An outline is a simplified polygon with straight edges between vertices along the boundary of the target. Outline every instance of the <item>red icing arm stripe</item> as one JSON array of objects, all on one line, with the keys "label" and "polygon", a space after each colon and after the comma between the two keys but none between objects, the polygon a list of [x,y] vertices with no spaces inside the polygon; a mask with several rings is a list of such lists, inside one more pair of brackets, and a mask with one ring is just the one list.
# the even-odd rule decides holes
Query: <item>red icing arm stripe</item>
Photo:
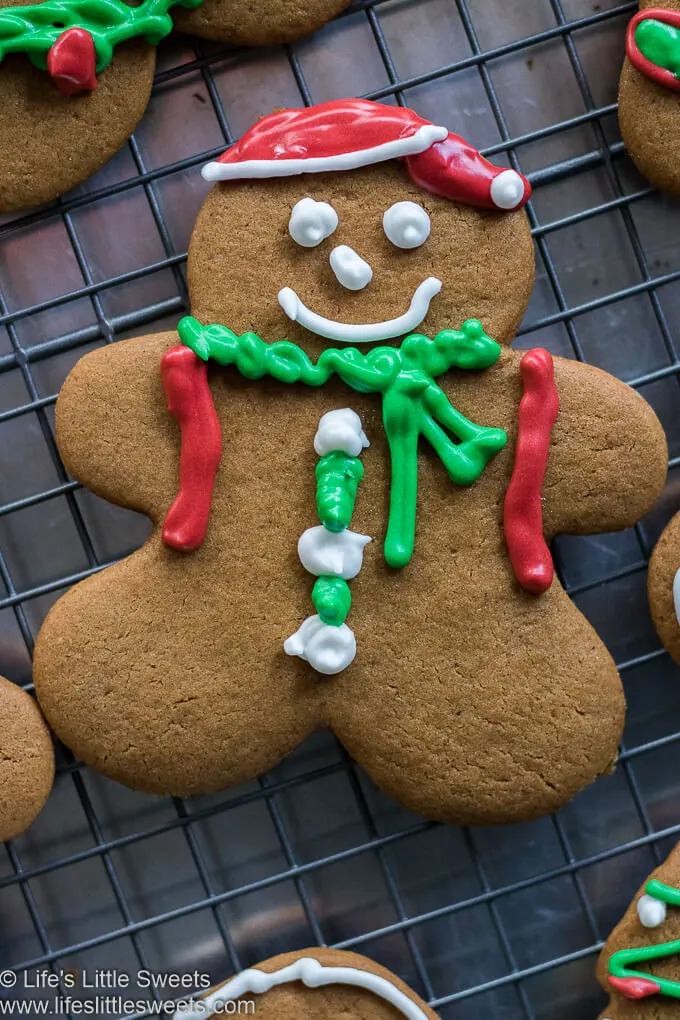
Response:
[{"label": "red icing arm stripe", "polygon": [[551,431],[556,419],[559,407],[559,400],[554,381],[553,358],[547,350],[536,347],[521,358],[520,369],[524,392],[520,402],[518,414],[518,433],[512,477],[507,490],[504,507],[504,530],[510,557],[516,577],[523,588],[536,594],[544,593],[552,583],[554,570],[551,555],[544,538],[541,497],[549,450]]},{"label": "red icing arm stripe", "polygon": [[167,351],[161,359],[161,373],[168,409],[179,425],[181,434],[180,481],[178,494],[164,520],[161,537],[166,545],[183,552],[193,551],[201,545],[206,534],[212,501],[215,475],[220,462],[222,449],[221,431],[207,377],[207,365],[189,347],[178,345]]},{"label": "red icing arm stripe", "polygon": [[660,991],[660,987],[657,983],[650,979],[639,978],[633,977],[621,978],[609,976],[608,980],[612,987],[628,998],[633,1000],[644,998],[657,993]]}]

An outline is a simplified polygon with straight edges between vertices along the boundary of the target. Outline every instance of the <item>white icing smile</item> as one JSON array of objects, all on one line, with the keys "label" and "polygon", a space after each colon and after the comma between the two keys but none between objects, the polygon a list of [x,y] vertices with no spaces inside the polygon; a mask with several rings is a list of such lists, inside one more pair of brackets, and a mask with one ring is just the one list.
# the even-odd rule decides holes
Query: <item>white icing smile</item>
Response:
[{"label": "white icing smile", "polygon": [[410,332],[419,326],[427,314],[431,300],[442,289],[442,281],[433,277],[428,277],[418,287],[414,293],[407,311],[397,318],[369,324],[350,324],[328,319],[315,313],[304,304],[292,288],[286,287],[279,291],[278,300],[288,318],[314,333],[325,338],[344,342],[361,343],[388,340]]}]

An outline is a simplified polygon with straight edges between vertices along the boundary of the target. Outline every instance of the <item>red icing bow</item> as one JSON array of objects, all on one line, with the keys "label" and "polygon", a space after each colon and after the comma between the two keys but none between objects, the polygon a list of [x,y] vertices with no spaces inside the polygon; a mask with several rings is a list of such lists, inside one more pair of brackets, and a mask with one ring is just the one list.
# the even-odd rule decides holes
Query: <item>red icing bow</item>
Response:
[{"label": "red icing bow", "polygon": [[96,70],[96,55],[93,37],[85,28],[73,27],[63,32],[47,52],[47,69],[58,89],[67,96],[82,91],[92,91],[97,87]]},{"label": "red icing bow", "polygon": [[274,177],[356,169],[392,159],[403,159],[411,178],[424,189],[452,200],[487,209],[510,211],[524,206],[531,193],[530,183],[516,171],[495,167],[461,137],[420,117],[412,110],[359,99],[347,99],[320,104],[309,108],[283,110],[262,118],[244,134],[238,143],[203,168],[203,176],[208,180],[264,179]]}]

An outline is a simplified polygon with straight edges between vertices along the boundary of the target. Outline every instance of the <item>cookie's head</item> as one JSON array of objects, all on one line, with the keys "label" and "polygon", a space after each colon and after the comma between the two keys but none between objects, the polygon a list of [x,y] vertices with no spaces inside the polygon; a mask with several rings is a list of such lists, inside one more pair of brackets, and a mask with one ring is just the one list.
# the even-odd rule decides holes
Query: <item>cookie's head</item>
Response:
[{"label": "cookie's head", "polygon": [[405,109],[359,100],[344,100],[306,109],[282,111],[262,119],[233,147],[203,170],[208,179],[221,182],[209,196],[199,216],[192,239],[189,267],[192,312],[205,323],[218,322],[237,332],[252,330],[268,341],[290,338],[313,352],[331,342],[358,344],[372,342],[391,343],[416,330],[432,335],[475,316],[497,340],[509,342],[524,311],[533,281],[533,250],[526,217],[520,210],[530,195],[530,184],[516,171],[494,167],[461,138]]}]

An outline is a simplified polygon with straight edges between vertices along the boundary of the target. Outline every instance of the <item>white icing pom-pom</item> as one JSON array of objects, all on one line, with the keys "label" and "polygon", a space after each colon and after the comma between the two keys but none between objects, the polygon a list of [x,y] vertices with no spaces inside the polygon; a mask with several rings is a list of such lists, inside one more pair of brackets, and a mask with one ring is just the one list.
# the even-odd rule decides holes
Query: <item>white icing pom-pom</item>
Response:
[{"label": "white icing pom-pom", "polygon": [[358,414],[348,407],[327,412],[321,417],[314,440],[314,448],[317,455],[321,457],[333,451],[341,451],[351,456],[358,457],[364,448],[370,445],[362,427],[361,419]]},{"label": "white icing pom-pom", "polygon": [[347,580],[354,578],[362,567],[364,547],[371,541],[370,537],[353,532],[348,529],[337,533],[329,531],[322,525],[307,529],[301,536],[298,543],[298,553],[301,563],[308,572],[316,576],[327,575],[337,576]]},{"label": "white icing pom-pom", "polygon": [[491,198],[498,209],[511,210],[518,206],[524,195],[524,183],[520,175],[515,170],[505,170],[496,176],[492,182],[490,192]]},{"label": "white icing pom-pom", "polygon": [[638,900],[637,907],[637,911],[640,922],[644,927],[653,928],[662,924],[666,917],[666,903],[651,896],[646,894]]},{"label": "white icing pom-pom", "polygon": [[337,674],[346,668],[353,660],[356,654],[356,641],[353,631],[344,623],[337,627],[325,624],[317,614],[307,618],[298,630],[284,642],[284,651],[290,656],[296,655],[308,662],[318,672],[325,675]]}]

